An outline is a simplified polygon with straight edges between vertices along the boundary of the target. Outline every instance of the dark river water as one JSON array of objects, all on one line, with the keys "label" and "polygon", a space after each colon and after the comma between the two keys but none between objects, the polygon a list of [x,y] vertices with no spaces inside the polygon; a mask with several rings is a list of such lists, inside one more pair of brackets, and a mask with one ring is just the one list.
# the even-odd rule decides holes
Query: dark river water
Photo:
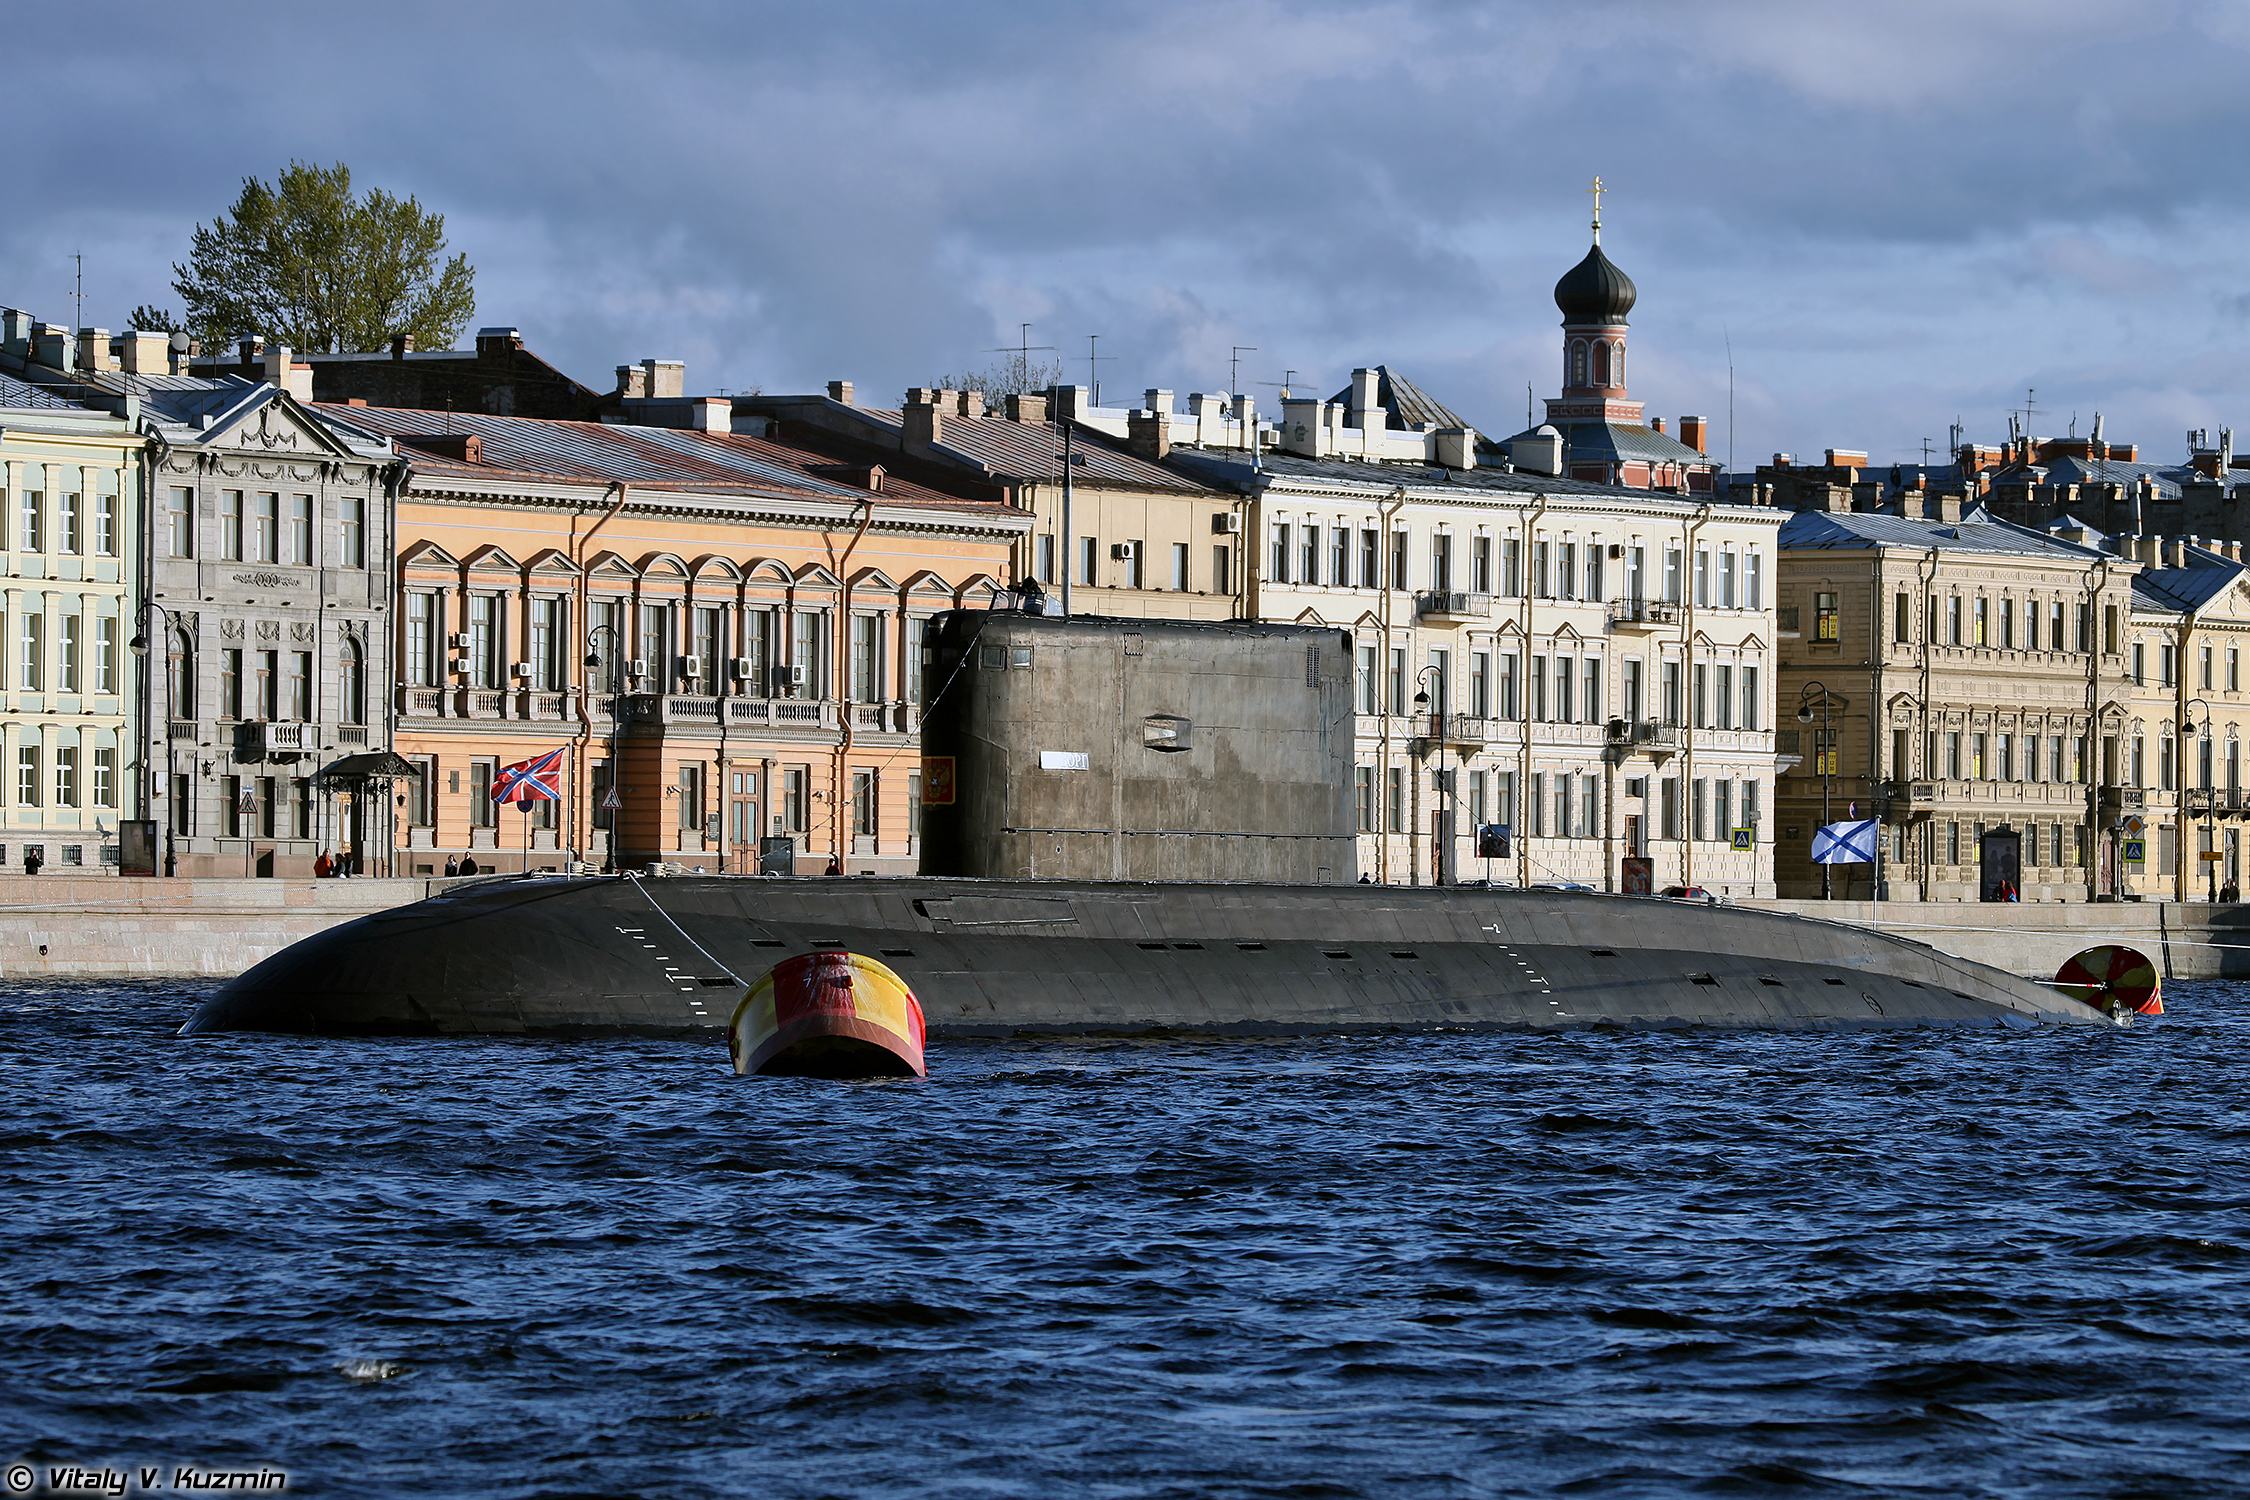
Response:
[{"label": "dark river water", "polygon": [[290,1494],[487,1496],[1337,1496],[1678,1495],[2184,1496],[2250,1494],[2250,986],[2176,985],[2168,1018],[2127,1031],[1480,1036],[938,1044],[925,1083],[736,1080],[718,1043],[172,1038],[198,988],[0,987],[5,1245],[0,1277],[0,1466],[217,1469],[287,1471]]}]

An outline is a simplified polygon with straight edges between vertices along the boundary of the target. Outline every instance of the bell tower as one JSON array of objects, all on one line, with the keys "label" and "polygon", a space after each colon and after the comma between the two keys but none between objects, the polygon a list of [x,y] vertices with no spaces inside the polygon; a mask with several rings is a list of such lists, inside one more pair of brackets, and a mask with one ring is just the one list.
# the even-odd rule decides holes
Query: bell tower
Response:
[{"label": "bell tower", "polygon": [[1563,316],[1563,373],[1560,397],[1547,399],[1547,421],[1560,427],[1589,422],[1642,425],[1644,406],[1629,399],[1626,380],[1627,316],[1638,298],[1632,280],[1602,251],[1600,207],[1604,186],[1598,176],[1593,183],[1592,245],[1584,259],[1558,280],[1553,297]]}]

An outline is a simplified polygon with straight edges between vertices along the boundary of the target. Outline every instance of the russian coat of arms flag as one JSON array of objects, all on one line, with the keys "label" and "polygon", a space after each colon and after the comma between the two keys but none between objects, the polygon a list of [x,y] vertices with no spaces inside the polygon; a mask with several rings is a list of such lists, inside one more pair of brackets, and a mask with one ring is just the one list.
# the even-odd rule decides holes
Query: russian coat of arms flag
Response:
[{"label": "russian coat of arms flag", "polygon": [[539,800],[561,800],[560,775],[565,749],[559,748],[544,755],[501,767],[495,778],[492,795],[495,802],[527,804]]}]

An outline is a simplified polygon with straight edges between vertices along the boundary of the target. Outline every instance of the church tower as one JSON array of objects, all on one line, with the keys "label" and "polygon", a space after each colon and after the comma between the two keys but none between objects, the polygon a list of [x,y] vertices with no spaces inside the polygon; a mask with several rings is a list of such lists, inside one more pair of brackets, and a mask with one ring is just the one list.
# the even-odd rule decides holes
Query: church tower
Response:
[{"label": "church tower", "polygon": [[1633,281],[1607,257],[1601,246],[1600,178],[1595,178],[1591,246],[1584,259],[1563,276],[1554,287],[1554,299],[1563,316],[1563,374],[1560,397],[1546,400],[1548,422],[1566,430],[1580,423],[1619,423],[1637,426],[1643,423],[1644,404],[1629,400],[1626,379],[1627,316],[1638,298]]}]

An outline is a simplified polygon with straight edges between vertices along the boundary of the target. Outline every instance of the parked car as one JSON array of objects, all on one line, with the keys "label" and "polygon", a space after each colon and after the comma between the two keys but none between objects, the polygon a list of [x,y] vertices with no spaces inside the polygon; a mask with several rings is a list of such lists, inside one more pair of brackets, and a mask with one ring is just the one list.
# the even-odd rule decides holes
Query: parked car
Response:
[{"label": "parked car", "polygon": [[1660,897],[1666,898],[1708,902],[1717,900],[1708,890],[1700,886],[1673,885],[1665,888],[1658,893]]},{"label": "parked car", "polygon": [[1530,889],[1545,891],[1593,892],[1598,888],[1586,883],[1574,882],[1543,882],[1534,884]]}]

